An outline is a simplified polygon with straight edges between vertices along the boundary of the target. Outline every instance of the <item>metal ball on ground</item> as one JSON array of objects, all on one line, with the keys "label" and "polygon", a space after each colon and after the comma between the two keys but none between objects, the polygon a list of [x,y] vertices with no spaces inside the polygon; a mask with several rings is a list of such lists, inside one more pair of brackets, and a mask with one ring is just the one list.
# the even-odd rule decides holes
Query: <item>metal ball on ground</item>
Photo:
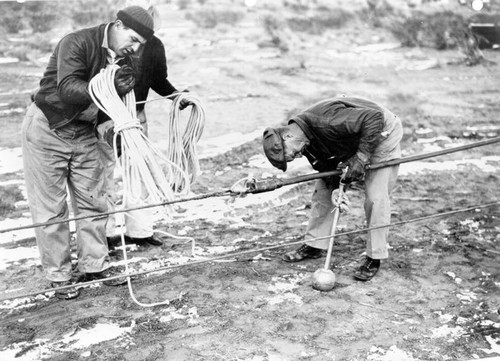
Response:
[{"label": "metal ball on ground", "polygon": [[322,291],[328,291],[334,288],[335,283],[336,279],[335,275],[331,270],[323,269],[318,269],[313,275],[313,282],[312,287],[315,289]]}]

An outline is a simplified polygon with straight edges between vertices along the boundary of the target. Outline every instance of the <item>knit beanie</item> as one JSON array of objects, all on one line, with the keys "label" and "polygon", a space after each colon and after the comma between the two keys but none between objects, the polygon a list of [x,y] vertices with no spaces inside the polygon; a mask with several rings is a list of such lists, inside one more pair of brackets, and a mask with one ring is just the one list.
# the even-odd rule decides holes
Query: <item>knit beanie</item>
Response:
[{"label": "knit beanie", "polygon": [[147,40],[150,40],[154,33],[154,22],[153,17],[149,14],[147,10],[139,6],[129,6],[117,12],[117,19],[121,20],[125,26],[135,31]]}]

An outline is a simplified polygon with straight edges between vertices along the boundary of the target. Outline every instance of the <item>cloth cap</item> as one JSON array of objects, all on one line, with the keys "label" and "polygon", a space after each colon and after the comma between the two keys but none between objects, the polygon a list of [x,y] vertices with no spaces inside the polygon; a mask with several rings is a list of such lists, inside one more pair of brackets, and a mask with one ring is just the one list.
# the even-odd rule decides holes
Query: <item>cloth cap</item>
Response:
[{"label": "cloth cap", "polygon": [[284,140],[282,136],[282,128],[266,128],[263,134],[263,147],[265,155],[273,166],[285,172],[287,168],[287,163],[285,157]]},{"label": "cloth cap", "polygon": [[135,31],[147,40],[150,40],[154,33],[154,20],[148,11],[143,8],[139,6],[129,6],[117,12],[117,19],[121,20],[125,26]]}]

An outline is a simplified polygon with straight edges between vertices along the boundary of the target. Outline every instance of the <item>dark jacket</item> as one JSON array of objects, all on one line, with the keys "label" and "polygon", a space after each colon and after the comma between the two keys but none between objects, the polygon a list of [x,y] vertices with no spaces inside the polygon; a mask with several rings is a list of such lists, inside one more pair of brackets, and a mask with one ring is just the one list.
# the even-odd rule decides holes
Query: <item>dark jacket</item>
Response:
[{"label": "dark jacket", "polygon": [[384,126],[384,111],[379,105],[368,100],[350,97],[337,97],[316,103],[291,119],[288,123],[295,122],[303,130],[310,142],[304,153],[315,170],[322,171],[334,170],[340,162],[344,162],[358,152],[368,160],[381,139],[380,135]]},{"label": "dark jacket", "polygon": [[[80,121],[79,116],[87,121],[95,121],[97,110],[93,103],[88,90],[88,84],[91,78],[106,66],[106,49],[102,45],[106,24],[77,31],[67,35],[61,39],[50,58],[48,65],[40,82],[40,87],[34,97],[35,102],[47,118],[51,129],[59,128],[73,121]],[[84,117],[80,115],[85,109],[87,113]]]},{"label": "dark jacket", "polygon": [[[153,36],[144,46],[142,50],[136,58],[136,84],[134,90],[137,102],[147,100],[149,89],[151,89],[161,96],[167,96],[178,91],[167,78],[168,77],[167,68],[167,61],[164,47],[160,39],[155,36]],[[141,110],[144,108],[144,104],[138,104],[136,109]]]}]

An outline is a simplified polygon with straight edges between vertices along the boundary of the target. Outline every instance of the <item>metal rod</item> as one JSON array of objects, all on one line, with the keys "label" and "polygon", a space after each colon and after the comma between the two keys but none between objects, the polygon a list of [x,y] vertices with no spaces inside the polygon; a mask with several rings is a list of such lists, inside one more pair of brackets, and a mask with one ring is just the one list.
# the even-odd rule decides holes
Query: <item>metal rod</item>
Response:
[{"label": "metal rod", "polygon": [[328,247],[327,254],[324,267],[325,270],[328,270],[330,266],[332,252],[333,248],[337,225],[340,213],[340,205],[343,197],[344,189],[344,184],[340,182],[339,189],[339,193],[337,199],[337,204],[334,210],[334,214],[332,224],[331,237],[329,241],[329,245]]},{"label": "metal rod", "polygon": [[500,137],[488,139],[472,143],[469,144],[451,148],[433,152],[422,154],[410,156],[392,160],[379,163],[372,164],[367,166],[366,169],[377,169],[409,162],[426,159],[451,153],[491,144],[495,143],[500,142]]},{"label": "metal rod", "polygon": [[[288,185],[296,183],[304,182],[320,178],[328,177],[333,176],[338,176],[342,175],[342,170],[337,169],[335,170],[325,172],[308,174],[289,178],[287,179],[282,179],[281,181],[282,185]],[[322,175],[319,178],[318,175]]]},{"label": "metal rod", "polygon": [[[500,137],[497,137],[465,145],[438,151],[410,156],[372,164],[367,165],[365,169],[368,170],[372,170],[397,165],[404,163],[426,159],[451,153],[500,142]],[[284,185],[288,185],[333,176],[340,176],[343,172],[340,170],[334,170],[332,171],[315,173],[284,179],[277,180],[280,184],[274,188],[278,188]],[[248,193],[254,193],[251,189]],[[260,192],[267,191],[265,190],[260,190]]]},{"label": "metal rod", "polygon": [[[452,148],[440,151],[406,157],[384,162],[368,165],[366,169],[375,169],[433,157],[495,143],[500,142],[500,137],[496,137],[462,146]],[[263,181],[256,181],[249,184],[249,189],[245,193],[258,193],[271,191],[284,186],[331,176],[341,176],[342,170],[334,170],[325,172],[315,173],[284,179],[273,179],[274,183],[273,186],[257,187]],[[233,193],[229,190],[225,190],[196,196],[153,204],[144,205],[130,208],[101,213],[99,216],[107,216],[112,214],[123,213],[130,211],[163,206],[213,197],[229,196]],[[0,229],[0,234],[13,231],[33,228],[79,220],[95,217],[99,217],[96,215],[88,215],[86,216],[81,216],[54,221]]]}]

